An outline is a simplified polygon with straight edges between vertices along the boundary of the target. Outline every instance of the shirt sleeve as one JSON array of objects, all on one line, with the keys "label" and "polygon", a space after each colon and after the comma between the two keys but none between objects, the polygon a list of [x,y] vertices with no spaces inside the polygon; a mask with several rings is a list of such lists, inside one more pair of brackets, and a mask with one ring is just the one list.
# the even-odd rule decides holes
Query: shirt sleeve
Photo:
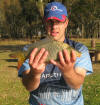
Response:
[{"label": "shirt sleeve", "polygon": [[77,58],[75,65],[75,67],[78,67],[83,68],[87,71],[86,75],[91,74],[93,71],[91,59],[89,53],[88,48],[87,47],[83,45],[79,50],[82,54],[80,58]]}]

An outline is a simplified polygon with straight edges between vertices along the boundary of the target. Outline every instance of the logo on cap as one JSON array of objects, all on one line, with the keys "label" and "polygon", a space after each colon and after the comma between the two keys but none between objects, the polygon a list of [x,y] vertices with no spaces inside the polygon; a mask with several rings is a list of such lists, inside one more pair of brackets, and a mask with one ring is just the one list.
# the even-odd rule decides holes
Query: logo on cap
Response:
[{"label": "logo on cap", "polygon": [[57,8],[57,6],[52,6],[50,10],[54,11],[58,10],[59,11],[64,11],[62,10]]}]

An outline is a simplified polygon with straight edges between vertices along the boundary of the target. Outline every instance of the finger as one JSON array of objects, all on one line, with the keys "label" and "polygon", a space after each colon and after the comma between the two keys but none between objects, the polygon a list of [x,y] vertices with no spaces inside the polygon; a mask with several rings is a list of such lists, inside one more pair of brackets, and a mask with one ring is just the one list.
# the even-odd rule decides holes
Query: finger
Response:
[{"label": "finger", "polygon": [[38,48],[34,48],[31,53],[29,59],[29,64],[32,64],[33,60],[34,59],[36,54],[38,50]]},{"label": "finger", "polygon": [[61,64],[51,59],[50,62],[54,65],[60,68],[61,68]]},{"label": "finger", "polygon": [[46,59],[48,55],[48,51],[45,51],[41,58],[39,62],[40,64],[46,61]]},{"label": "finger", "polygon": [[34,63],[37,64],[38,64],[38,63],[45,51],[45,50],[46,49],[42,48],[39,53],[38,53],[34,59]]},{"label": "finger", "polygon": [[59,59],[61,64],[64,65],[65,65],[65,61],[62,53],[60,50],[59,55]]},{"label": "finger", "polygon": [[63,51],[66,63],[69,63],[70,61],[70,56],[67,50],[65,48]]},{"label": "finger", "polygon": [[76,54],[74,50],[72,50],[71,53],[71,61],[74,62],[76,61]]}]

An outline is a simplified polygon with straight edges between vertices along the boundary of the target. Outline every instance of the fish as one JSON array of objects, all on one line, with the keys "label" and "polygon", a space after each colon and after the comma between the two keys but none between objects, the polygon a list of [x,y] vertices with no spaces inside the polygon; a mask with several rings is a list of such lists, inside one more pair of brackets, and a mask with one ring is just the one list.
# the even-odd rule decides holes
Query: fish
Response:
[{"label": "fish", "polygon": [[71,51],[74,50],[76,54],[76,57],[80,57],[81,56],[81,52],[78,51],[72,47],[68,44],[60,41],[54,40],[54,39],[50,37],[47,37],[43,39],[33,43],[29,45],[28,50],[24,51],[22,51],[20,50],[14,53],[10,54],[10,57],[15,58],[19,59],[18,60],[18,70],[20,68],[23,63],[27,58],[28,60],[31,53],[34,48],[38,48],[38,52],[37,53],[42,49],[40,48],[45,48],[48,52],[49,54],[45,62],[46,62],[46,64],[50,63],[51,58],[52,59],[59,62],[59,56],[58,55],[59,51],[64,51],[62,50],[67,49],[69,56],[71,56]]}]

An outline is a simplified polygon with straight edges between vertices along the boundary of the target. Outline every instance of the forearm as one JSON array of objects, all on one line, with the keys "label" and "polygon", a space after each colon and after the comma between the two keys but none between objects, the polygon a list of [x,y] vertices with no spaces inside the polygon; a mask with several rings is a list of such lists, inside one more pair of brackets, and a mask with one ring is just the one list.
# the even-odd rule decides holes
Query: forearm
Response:
[{"label": "forearm", "polygon": [[40,76],[35,76],[31,74],[33,73],[29,72],[28,74],[23,75],[22,82],[24,86],[25,86],[28,91],[31,91],[37,89],[40,83]]},{"label": "forearm", "polygon": [[80,73],[79,75],[74,69],[72,71],[71,69],[69,73],[63,74],[64,79],[67,84],[72,88],[76,89],[81,88],[79,87],[83,84],[84,80],[84,75],[83,77]]}]

